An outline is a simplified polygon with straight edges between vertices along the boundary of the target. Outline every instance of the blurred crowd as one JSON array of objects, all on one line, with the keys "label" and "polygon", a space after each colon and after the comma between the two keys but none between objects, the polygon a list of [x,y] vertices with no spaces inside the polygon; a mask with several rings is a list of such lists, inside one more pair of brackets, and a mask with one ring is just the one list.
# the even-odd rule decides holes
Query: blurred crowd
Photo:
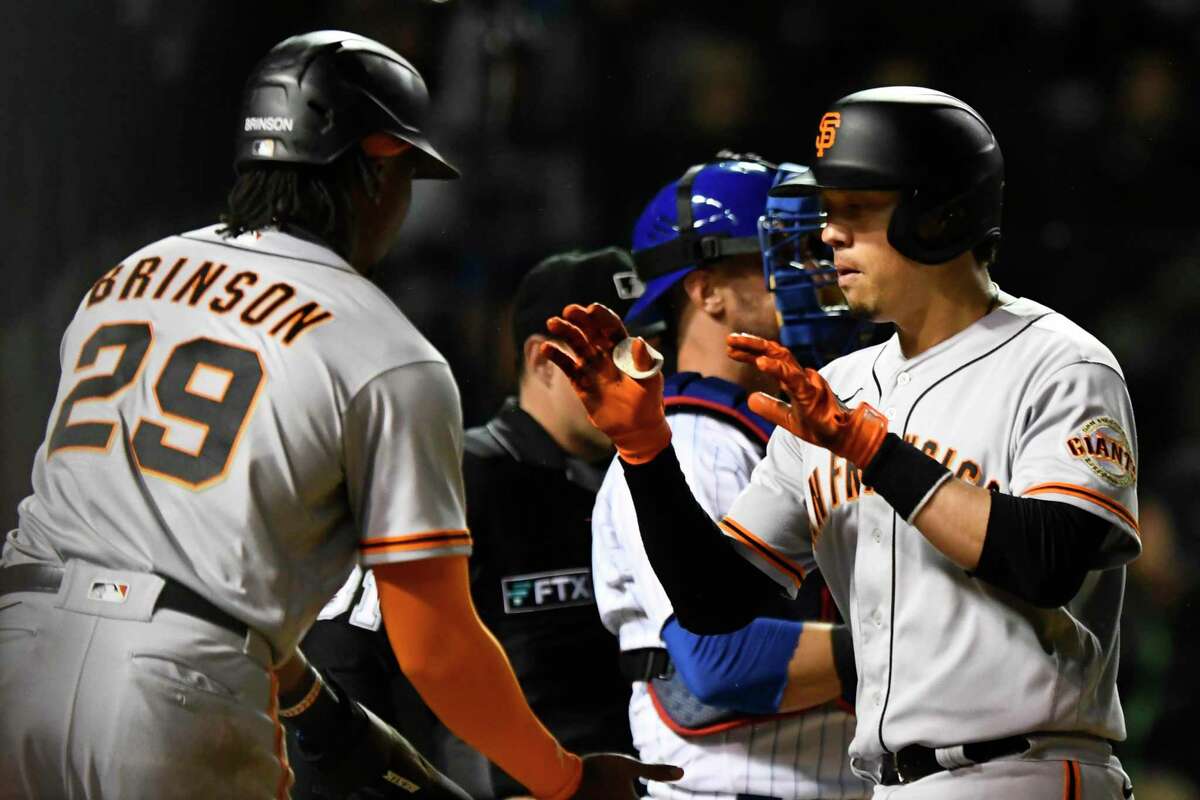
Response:
[{"label": "blurred crowd", "polygon": [[144,241],[213,222],[231,180],[232,134],[243,77],[259,56],[286,35],[319,27],[344,28],[380,39],[411,59],[428,79],[434,99],[432,137],[465,175],[457,184],[423,186],[402,243],[380,269],[379,282],[449,359],[461,387],[467,424],[484,421],[513,389],[505,307],[521,274],[542,257],[561,250],[627,244],[632,221],[656,188],[722,147],[779,160],[804,160],[824,105],[853,90],[881,84],[925,84],[964,98],[990,121],[1007,161],[1004,243],[993,278],[1010,293],[1032,296],[1077,320],[1113,349],[1125,370],[1139,423],[1143,555],[1129,570],[1120,678],[1130,738],[1117,748],[1142,798],[1200,797],[1200,765],[1191,753],[1192,722],[1200,715],[1199,640],[1189,633],[1199,597],[1200,415],[1191,411],[1200,388],[1193,324],[1200,318],[1200,232],[1185,197],[1199,170],[1200,108],[1188,101],[1200,64],[1200,0],[1139,0],[1119,6],[1071,0],[888,3],[700,2],[677,4],[612,0],[377,0],[184,3],[144,0],[56,3],[13,3],[0,36],[7,78],[0,82],[0,220],[3,227],[0,357],[0,507],[12,526],[57,383],[59,337],[88,284]]}]

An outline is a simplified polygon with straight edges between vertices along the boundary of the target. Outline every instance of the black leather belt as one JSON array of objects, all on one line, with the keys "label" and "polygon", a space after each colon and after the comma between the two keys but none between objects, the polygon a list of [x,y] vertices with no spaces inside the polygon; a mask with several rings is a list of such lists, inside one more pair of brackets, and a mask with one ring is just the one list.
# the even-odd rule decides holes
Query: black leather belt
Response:
[{"label": "black leather belt", "polygon": [[[894,753],[886,753],[882,760],[881,783],[886,786],[911,783],[935,773],[957,767],[983,763],[1000,757],[1022,753],[1030,748],[1030,740],[1024,736],[1014,736],[1000,739],[970,743],[961,746],[961,753],[949,753],[960,748],[931,748],[920,745],[909,745]],[[937,758],[940,750],[943,754],[943,759],[950,765],[945,765]]]},{"label": "black leather belt", "polygon": [[654,678],[664,678],[669,677],[672,667],[668,651],[662,648],[642,648],[634,650],[622,651],[619,655],[618,665],[622,676],[630,682],[641,681],[648,681]]},{"label": "black leather belt", "polygon": [[[184,585],[168,578],[164,578],[165,584],[156,600],[155,609],[169,609],[201,619],[224,628],[243,638],[248,632],[248,626],[220,609]],[[0,595],[15,592],[32,592],[55,593],[61,587],[64,571],[61,567],[38,564],[21,564],[0,568]]]}]

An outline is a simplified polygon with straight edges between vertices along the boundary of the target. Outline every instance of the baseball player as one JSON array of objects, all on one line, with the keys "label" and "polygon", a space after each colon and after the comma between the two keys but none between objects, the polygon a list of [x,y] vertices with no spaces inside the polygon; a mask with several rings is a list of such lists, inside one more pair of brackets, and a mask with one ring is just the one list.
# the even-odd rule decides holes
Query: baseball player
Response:
[{"label": "baseball player", "polygon": [[[619,674],[616,644],[597,618],[590,567],[592,506],[613,451],[610,441],[589,423],[582,405],[561,372],[540,354],[546,318],[573,300],[596,299],[617,310],[626,310],[641,291],[629,253],[616,247],[594,251],[561,253],[542,260],[523,277],[513,298],[512,343],[517,354],[517,396],[507,399],[493,419],[464,433],[463,477],[473,548],[469,563],[472,597],[481,619],[502,644],[530,706],[555,737],[570,750],[633,752],[626,714],[631,687]],[[324,609],[302,643],[305,654],[317,665],[335,674],[348,693],[397,725],[406,735],[429,715],[422,706],[411,707],[383,628],[373,572],[357,570]],[[428,732],[430,757],[477,799],[526,795],[527,790],[456,739],[437,729]],[[320,776],[297,768],[295,797],[319,796]]]},{"label": "baseball player", "polygon": [[[694,636],[681,628],[642,547],[637,518],[620,465],[611,464],[593,514],[593,569],[601,618],[620,641],[625,672],[634,685],[628,717],[641,758],[668,757],[685,768],[688,777],[678,785],[650,784],[651,797],[754,798],[864,797],[866,784],[850,772],[846,754],[855,726],[846,704],[834,704],[844,688],[834,664],[840,665],[848,697],[852,698],[855,675],[849,631],[827,623],[833,605],[819,575],[812,576],[795,602],[781,595],[746,627],[726,635]],[[771,340],[780,338],[780,319],[788,320],[787,333],[812,361],[824,350],[843,351],[860,324],[848,317],[840,297],[823,307],[817,296],[834,271],[827,261],[821,267],[805,250],[819,232],[815,200],[768,200],[767,192],[777,178],[794,173],[753,157],[721,152],[714,161],[692,167],[653,197],[633,228],[634,257],[647,290],[626,316],[626,322],[644,325],[664,318],[679,370],[665,384],[667,419],[688,484],[698,503],[713,520],[722,517],[762,457],[774,425],[745,406],[750,391],[769,387],[761,372],[725,357],[725,338],[733,331],[753,331]],[[760,252],[759,227],[764,208],[763,230],[772,236],[765,265]],[[789,289],[774,295],[764,281],[764,266],[770,276]]]},{"label": "baseball player", "polygon": [[[753,617],[766,595],[762,574],[729,557],[729,543],[790,593],[815,559],[851,629],[858,674],[856,734],[849,750],[854,771],[875,782],[875,798],[1023,797],[1032,798],[1130,797],[1133,790],[1109,743],[1124,738],[1123,717],[1114,682],[1125,563],[1138,554],[1136,429],[1120,366],[1103,344],[1045,305],[1001,293],[989,277],[999,239],[1003,165],[996,139],[979,114],[958,99],[930,89],[891,86],[843,97],[821,118],[811,173],[783,182],[775,193],[819,193],[828,216],[821,238],[833,248],[839,284],[852,311],[865,318],[896,324],[892,339],[834,361],[819,372],[799,367],[783,347],[749,334],[729,337],[729,355],[778,379],[791,402],[755,393],[749,407],[777,425],[764,458],[717,528],[694,501],[680,470],[661,402],[662,377],[633,378],[615,368],[609,353],[625,335],[619,319],[600,306],[570,307],[548,327],[570,343],[576,355],[549,353],[572,379],[596,424],[615,439],[647,552],[682,626],[702,634],[733,630]],[[645,375],[654,362],[643,342],[632,342],[630,372]]]},{"label": "baseball player", "polygon": [[0,568],[0,797],[285,797],[290,777],[279,719],[298,729],[302,756],[315,759],[345,793],[357,787],[385,796],[462,797],[381,724],[320,679],[295,644],[357,560],[374,567],[384,618],[405,621],[389,628],[397,658],[430,706],[458,733],[543,797],[631,797],[633,777],[669,778],[678,771],[608,755],[581,758],[563,749],[530,712],[501,650],[475,615],[468,593],[458,391],[445,361],[365,275],[394,241],[410,204],[412,179],[457,176],[420,131],[428,98],[422,79],[407,61],[386,47],[357,35],[326,30],[285,40],[269,52],[248,81],[235,161],[239,173],[224,224],[151,243],[105,273],[88,292],[62,339],[62,381],[33,470],[34,494],[23,501]]}]

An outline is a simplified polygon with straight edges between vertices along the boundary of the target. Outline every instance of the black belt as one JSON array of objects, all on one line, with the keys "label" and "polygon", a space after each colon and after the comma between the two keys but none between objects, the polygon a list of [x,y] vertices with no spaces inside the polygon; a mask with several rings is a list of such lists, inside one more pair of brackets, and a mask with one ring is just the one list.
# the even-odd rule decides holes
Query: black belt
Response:
[{"label": "black belt", "polygon": [[[168,609],[201,619],[224,628],[241,637],[247,636],[248,626],[220,609],[184,585],[168,578],[163,578],[165,583],[157,598],[155,609]],[[55,593],[61,587],[64,571],[61,567],[38,564],[21,564],[0,568],[0,595],[15,592],[32,592]]]},{"label": "black belt", "polygon": [[668,651],[662,648],[643,648],[620,652],[618,663],[621,675],[630,682],[643,681],[648,681],[654,678],[665,678],[670,676],[672,667]]},{"label": "black belt", "polygon": [[[1015,736],[999,739],[970,743],[961,746],[961,758],[953,755],[944,759],[953,762],[949,768],[938,761],[936,749],[915,744],[907,746],[894,753],[886,753],[882,760],[881,783],[886,786],[911,783],[935,773],[957,767],[983,763],[1004,756],[1018,754],[1029,750],[1030,740],[1024,736]],[[953,748],[937,748],[945,751]]]}]

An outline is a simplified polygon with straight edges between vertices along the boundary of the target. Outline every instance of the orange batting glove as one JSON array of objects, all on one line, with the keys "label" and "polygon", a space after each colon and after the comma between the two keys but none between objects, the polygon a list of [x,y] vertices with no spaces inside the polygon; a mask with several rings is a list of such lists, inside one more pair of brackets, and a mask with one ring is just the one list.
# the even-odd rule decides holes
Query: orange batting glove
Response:
[{"label": "orange batting glove", "polygon": [[[670,444],[671,433],[666,421],[663,400],[663,379],[660,372],[642,380],[631,377],[616,366],[612,356],[614,347],[628,336],[619,316],[602,304],[594,303],[585,308],[577,304],[567,305],[562,315],[548,319],[547,328],[551,335],[564,341],[574,353],[570,353],[554,342],[543,342],[540,352],[564,372],[583,403],[592,424],[612,440],[622,459],[631,464],[647,463]],[[633,341],[632,356],[635,369],[651,369],[654,361],[644,340],[639,337]]]},{"label": "orange batting glove", "polygon": [[732,359],[753,365],[759,370],[776,378],[792,400],[789,404],[761,392],[754,393],[747,402],[751,410],[805,440],[844,458],[861,469],[871,462],[888,432],[888,421],[880,412],[865,402],[851,411],[839,400],[823,377],[815,370],[800,367],[788,349],[778,343],[748,334],[730,334],[727,338],[727,354]]}]

